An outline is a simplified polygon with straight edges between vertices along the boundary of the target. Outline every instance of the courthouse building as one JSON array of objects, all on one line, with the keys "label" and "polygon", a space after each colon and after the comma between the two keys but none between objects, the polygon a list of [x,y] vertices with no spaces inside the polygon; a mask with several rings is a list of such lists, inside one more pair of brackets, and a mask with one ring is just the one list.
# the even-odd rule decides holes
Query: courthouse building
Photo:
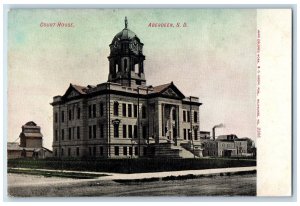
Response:
[{"label": "courthouse building", "polygon": [[[154,157],[190,157],[201,156],[199,118],[199,108],[201,104],[197,97],[186,97],[173,82],[155,86],[147,85],[144,65],[145,57],[143,53],[143,44],[136,34],[128,29],[127,19],[125,19],[125,27],[122,31],[115,35],[110,45],[109,65],[109,73],[107,82],[93,86],[82,86],[71,84],[63,96],[55,96],[52,103],[53,109],[53,148],[54,156],[63,158],[67,157],[78,158],[86,157],[121,158]],[[156,74],[160,76],[165,74]]]}]

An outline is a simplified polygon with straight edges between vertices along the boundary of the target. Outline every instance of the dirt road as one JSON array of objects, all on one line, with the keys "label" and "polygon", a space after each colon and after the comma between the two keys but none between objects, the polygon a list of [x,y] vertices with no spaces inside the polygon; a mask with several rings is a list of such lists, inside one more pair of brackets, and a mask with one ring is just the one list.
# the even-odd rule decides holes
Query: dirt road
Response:
[{"label": "dirt road", "polygon": [[[136,183],[119,183],[112,180],[84,180],[86,181],[72,179],[58,178],[49,177],[49,178],[39,176],[16,174],[8,174],[8,192],[11,196],[18,197],[38,197],[42,196],[53,197],[68,197],[91,196],[215,196],[219,195],[224,196],[241,195],[252,196],[256,194],[256,174],[224,176],[203,177],[198,179],[161,181]],[[33,182],[38,182],[41,184],[28,184]]]}]

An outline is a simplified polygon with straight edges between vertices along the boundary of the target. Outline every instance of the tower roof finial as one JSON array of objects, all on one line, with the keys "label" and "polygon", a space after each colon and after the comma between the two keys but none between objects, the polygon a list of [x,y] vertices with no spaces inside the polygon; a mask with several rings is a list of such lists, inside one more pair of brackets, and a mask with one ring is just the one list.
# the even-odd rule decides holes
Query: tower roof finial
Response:
[{"label": "tower roof finial", "polygon": [[127,17],[125,15],[125,29],[127,29],[128,25]]}]

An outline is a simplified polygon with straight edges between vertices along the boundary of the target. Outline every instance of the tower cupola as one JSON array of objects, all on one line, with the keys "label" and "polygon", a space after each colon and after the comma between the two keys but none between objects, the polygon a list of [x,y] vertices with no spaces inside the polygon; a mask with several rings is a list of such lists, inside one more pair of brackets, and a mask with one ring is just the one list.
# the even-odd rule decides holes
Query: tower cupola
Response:
[{"label": "tower cupola", "polygon": [[109,74],[108,81],[111,82],[119,83],[125,86],[134,87],[140,85],[145,85],[146,81],[144,71],[144,63],[145,57],[143,54],[143,44],[140,40],[135,33],[128,29],[128,21],[126,16],[125,19],[125,27],[122,31],[115,35],[110,45],[110,54],[108,58],[109,62]]}]

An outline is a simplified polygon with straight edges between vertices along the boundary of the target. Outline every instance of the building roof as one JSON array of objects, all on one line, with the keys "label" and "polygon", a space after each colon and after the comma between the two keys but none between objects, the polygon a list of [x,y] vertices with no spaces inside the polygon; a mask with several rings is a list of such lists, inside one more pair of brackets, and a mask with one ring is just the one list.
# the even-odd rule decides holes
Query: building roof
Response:
[{"label": "building roof", "polygon": [[153,87],[153,92],[155,93],[159,93],[167,89],[171,84],[172,83],[168,83],[166,84],[160,85]]},{"label": "building roof", "polygon": [[139,40],[140,41],[136,34],[132,31],[129,29],[128,28],[128,21],[126,16],[125,18],[125,22],[124,20],[125,26],[125,28],[120,32],[115,35],[112,41],[112,45],[115,41],[126,40],[131,40],[135,38]]},{"label": "building roof", "polygon": [[92,96],[102,94],[107,94],[107,93],[133,96],[138,97],[138,96],[142,97],[147,97],[151,98],[160,97],[173,99],[180,100],[185,104],[191,104],[199,106],[203,104],[199,102],[199,98],[195,97],[185,97],[183,93],[177,88],[173,82],[168,83],[160,85],[153,87],[152,85],[148,86],[130,87],[119,84],[119,83],[106,82],[95,86],[90,85],[86,86],[83,86],[72,84],[71,83],[67,90],[63,96],[57,96],[53,97],[53,102],[49,104],[53,106],[59,104],[76,99],[84,98],[86,96]]},{"label": "building roof", "polygon": [[42,149],[47,151],[51,153],[53,153],[53,151],[47,148],[43,147],[42,148]]},{"label": "building roof", "polygon": [[39,152],[37,151],[45,150],[51,153],[52,153],[52,151],[44,147],[40,148],[32,148],[20,147],[18,143],[16,142],[7,142],[7,150],[10,151],[23,151],[21,150],[30,151],[34,151]]},{"label": "building roof", "polygon": [[238,138],[235,134],[231,134],[229,135],[222,135],[218,136],[216,140],[234,140]]},{"label": "building roof", "polygon": [[22,150],[22,149],[17,142],[7,142],[7,150]]},{"label": "building roof", "polygon": [[124,28],[122,31],[116,34],[113,40],[113,42],[116,40],[130,40],[138,36],[132,31],[127,28]]},{"label": "building roof", "polygon": [[27,122],[25,125],[28,126],[36,126],[38,125],[34,122],[32,121]]},{"label": "building roof", "polygon": [[159,85],[155,87],[153,87],[153,91],[149,94],[154,94],[158,95],[158,94],[162,95],[173,96],[178,98],[183,99],[185,98],[184,94],[175,86],[173,82],[165,84],[162,85]]},{"label": "building roof", "polygon": [[86,89],[87,91],[88,87],[78,85],[72,84],[70,84],[70,87],[74,88],[75,90],[81,94],[86,94]]}]

